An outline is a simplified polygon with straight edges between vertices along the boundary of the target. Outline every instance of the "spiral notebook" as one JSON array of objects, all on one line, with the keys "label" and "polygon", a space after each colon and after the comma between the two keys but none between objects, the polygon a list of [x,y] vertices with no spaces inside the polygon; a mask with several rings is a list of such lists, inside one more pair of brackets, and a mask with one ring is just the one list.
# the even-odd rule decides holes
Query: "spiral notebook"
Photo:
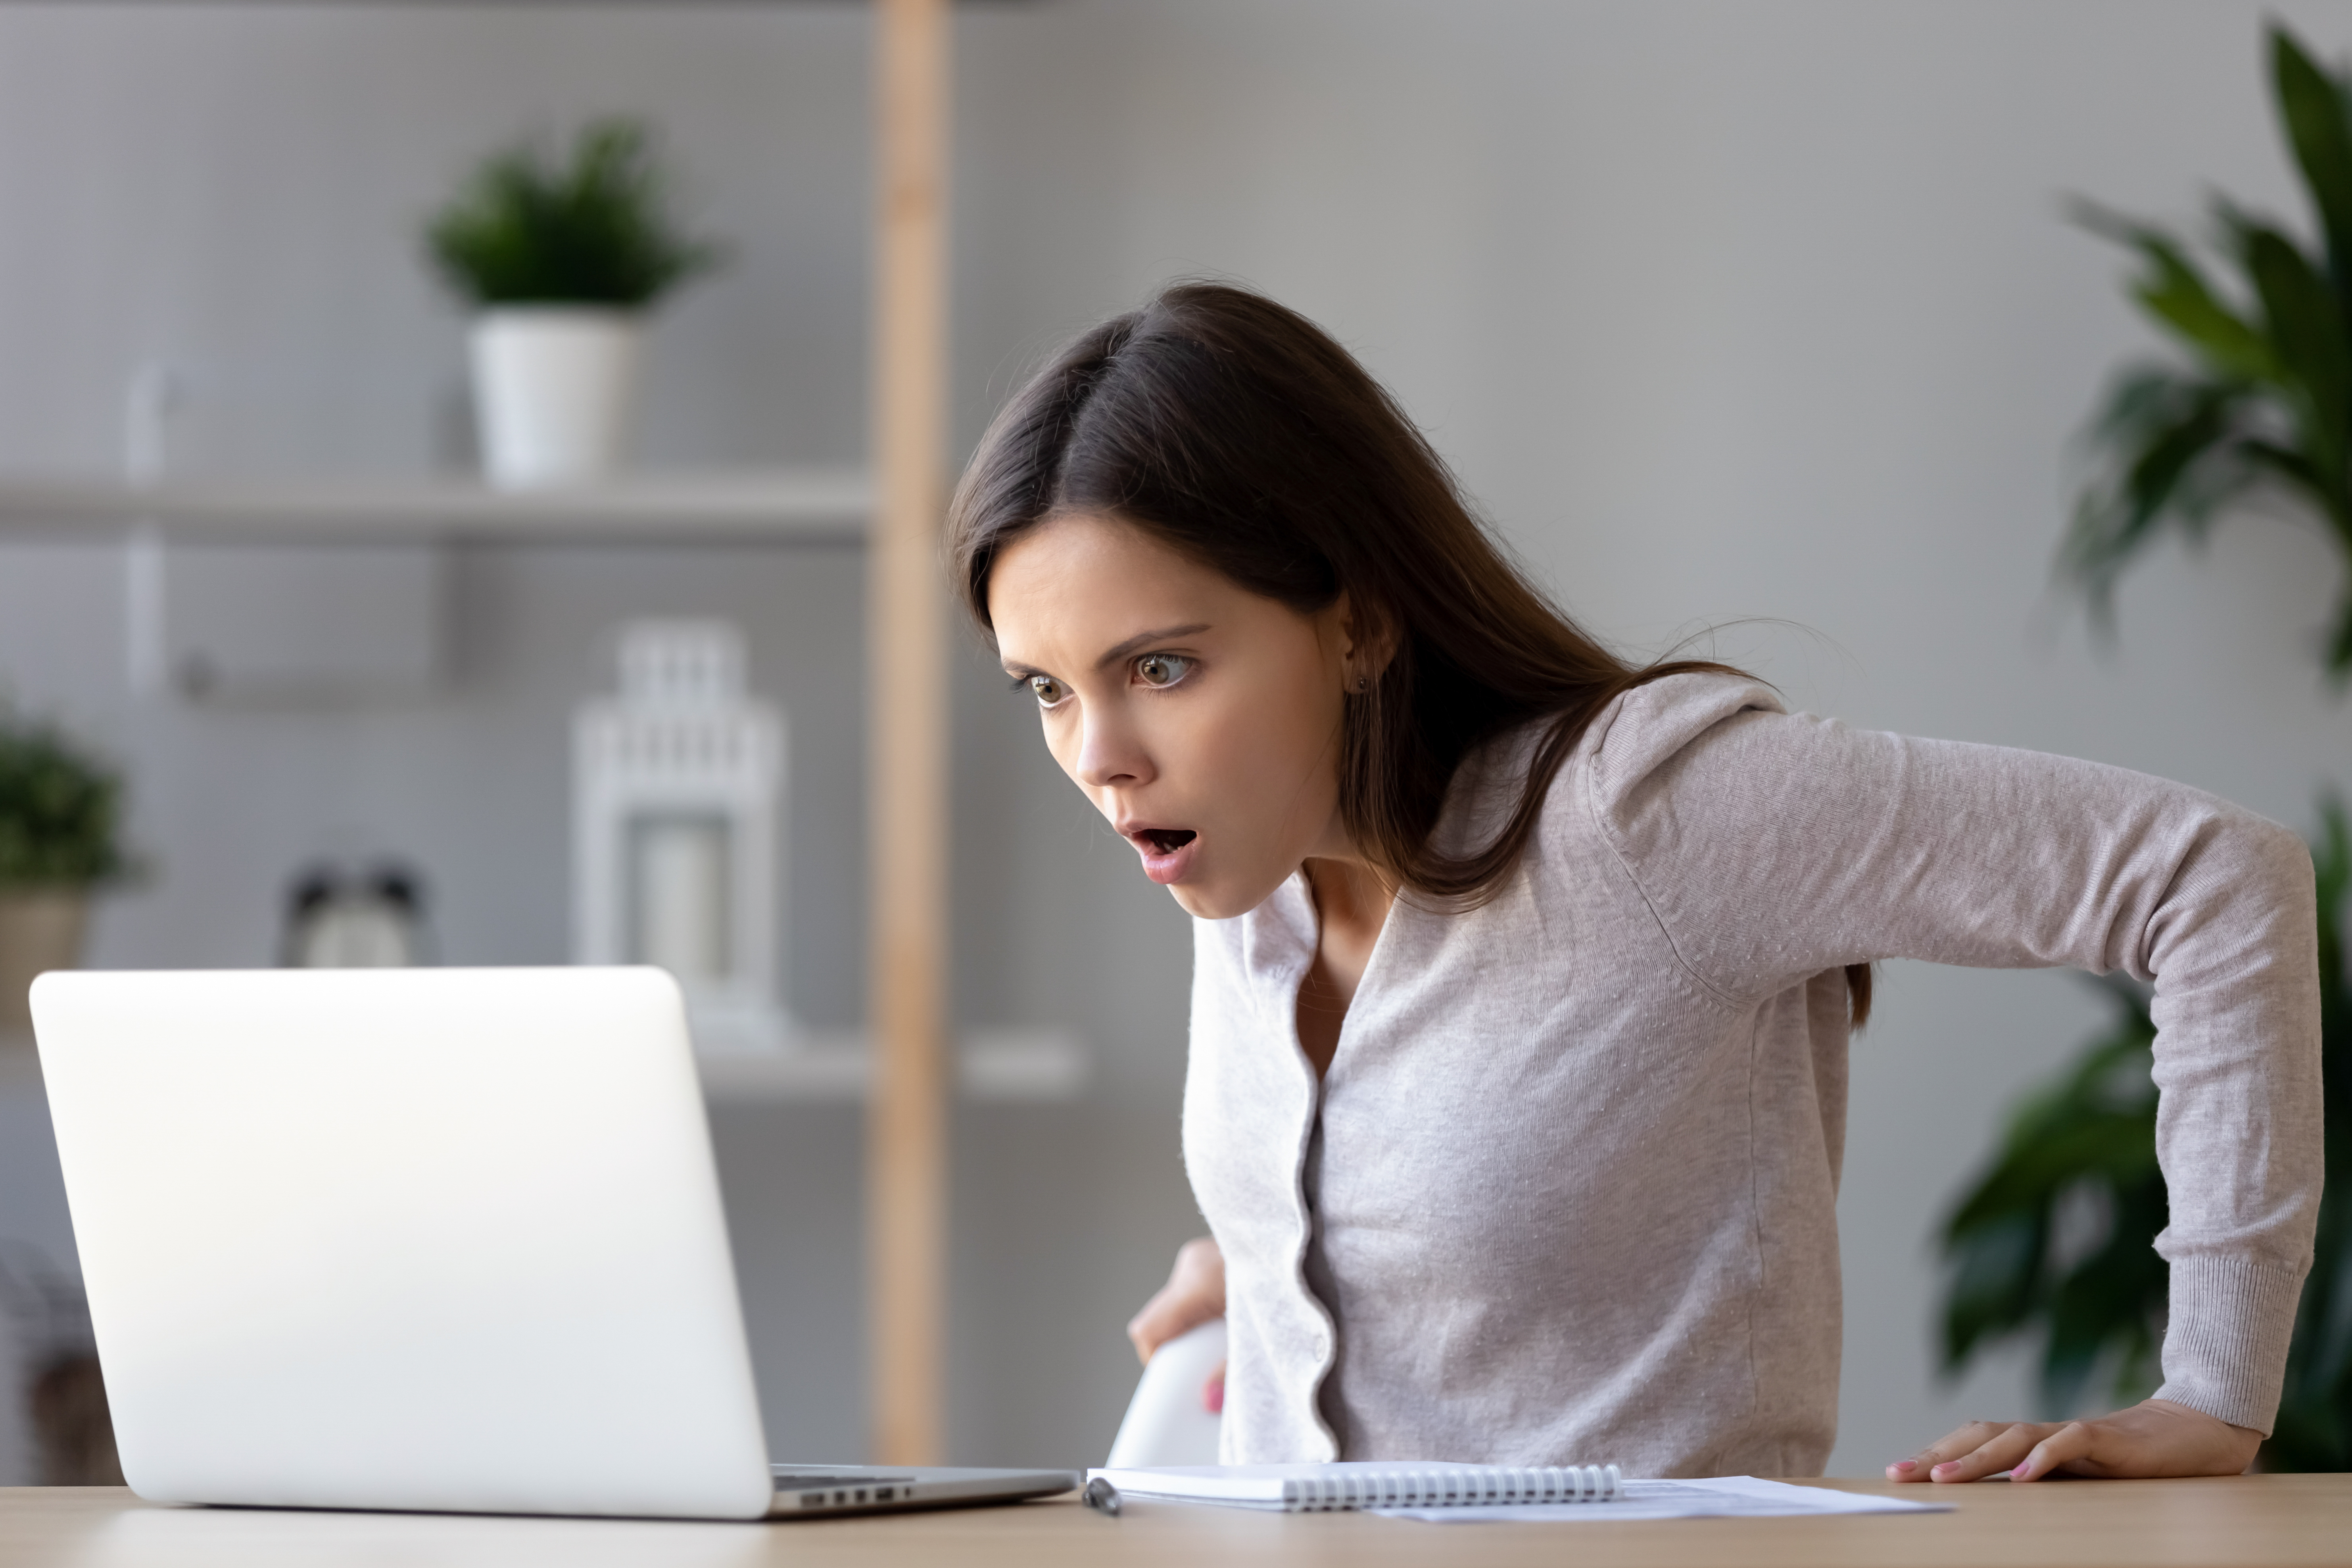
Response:
[{"label": "spiral notebook", "polygon": [[1323,1464],[1173,1467],[1108,1467],[1089,1470],[1088,1480],[1106,1480],[1119,1495],[1138,1500],[1220,1504],[1288,1511],[1315,1511],[1612,1502],[1622,1494],[1618,1466],[1518,1468],[1465,1464],[1410,1464],[1368,1461]]}]

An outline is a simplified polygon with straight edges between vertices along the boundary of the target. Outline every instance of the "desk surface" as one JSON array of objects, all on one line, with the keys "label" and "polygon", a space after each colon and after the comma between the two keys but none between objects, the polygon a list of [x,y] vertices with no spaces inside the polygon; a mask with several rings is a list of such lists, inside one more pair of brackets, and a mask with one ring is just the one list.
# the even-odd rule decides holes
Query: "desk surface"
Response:
[{"label": "desk surface", "polygon": [[[1955,1513],[1770,1520],[1546,1524],[1435,1525],[1342,1514],[1299,1515],[1135,1503],[1113,1520],[1064,1500],[995,1509],[753,1525],[156,1509],[119,1489],[0,1489],[0,1562],[11,1568],[757,1568],[765,1564],[951,1563],[961,1568],[1150,1565],[1153,1568],[1302,1563],[1349,1568],[1442,1563],[1452,1568],[1581,1565],[1895,1565],[1898,1568],[2032,1568],[2036,1565],[2194,1565],[2352,1564],[2352,1475],[1908,1488],[1904,1494],[1958,1503]],[[1843,1481],[1845,1489],[1884,1490],[1883,1482]]]}]

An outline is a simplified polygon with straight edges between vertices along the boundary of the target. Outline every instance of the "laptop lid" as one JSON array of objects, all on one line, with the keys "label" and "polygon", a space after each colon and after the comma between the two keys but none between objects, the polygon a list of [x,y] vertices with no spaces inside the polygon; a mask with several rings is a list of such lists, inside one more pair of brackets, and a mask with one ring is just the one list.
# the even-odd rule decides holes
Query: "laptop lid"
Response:
[{"label": "laptop lid", "polygon": [[31,1011],[124,1475],[140,1495],[159,1501],[750,1519],[767,1512],[772,1486],[702,1101],[677,984],[655,968],[50,973],[33,985]]}]

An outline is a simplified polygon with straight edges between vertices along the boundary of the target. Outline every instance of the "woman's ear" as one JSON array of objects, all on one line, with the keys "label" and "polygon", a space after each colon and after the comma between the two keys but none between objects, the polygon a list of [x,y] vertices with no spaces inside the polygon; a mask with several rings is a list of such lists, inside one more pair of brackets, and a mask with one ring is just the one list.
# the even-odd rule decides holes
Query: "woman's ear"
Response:
[{"label": "woman's ear", "polygon": [[1343,589],[1330,608],[1340,636],[1345,686],[1351,691],[1365,691],[1395,658],[1396,643],[1392,622],[1369,605],[1355,600]]}]

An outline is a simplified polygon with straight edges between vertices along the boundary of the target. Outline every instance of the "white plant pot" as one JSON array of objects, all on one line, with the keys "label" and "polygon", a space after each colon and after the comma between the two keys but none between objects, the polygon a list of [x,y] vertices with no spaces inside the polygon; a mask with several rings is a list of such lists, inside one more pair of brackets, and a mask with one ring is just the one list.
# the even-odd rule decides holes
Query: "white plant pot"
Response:
[{"label": "white plant pot", "polygon": [[496,488],[516,489],[591,483],[613,474],[622,463],[635,406],[643,331],[640,317],[623,310],[567,305],[493,308],[477,318],[470,330],[469,353],[484,476]]}]

